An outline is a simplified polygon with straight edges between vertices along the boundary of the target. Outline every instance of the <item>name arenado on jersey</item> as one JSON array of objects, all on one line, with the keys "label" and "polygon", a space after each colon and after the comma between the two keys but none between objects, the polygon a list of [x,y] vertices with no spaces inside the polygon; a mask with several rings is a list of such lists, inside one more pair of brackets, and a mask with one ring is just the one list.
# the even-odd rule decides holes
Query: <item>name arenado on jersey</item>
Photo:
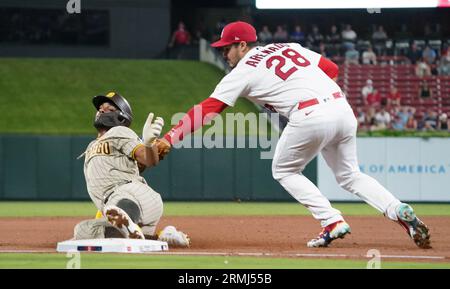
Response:
[{"label": "name arenado on jersey", "polygon": [[262,60],[269,55],[285,47],[289,47],[289,44],[285,43],[276,43],[268,46],[266,46],[264,50],[260,50],[259,53],[256,54],[249,57],[249,60],[248,60],[244,63],[253,67],[257,67],[257,66],[261,61]]}]

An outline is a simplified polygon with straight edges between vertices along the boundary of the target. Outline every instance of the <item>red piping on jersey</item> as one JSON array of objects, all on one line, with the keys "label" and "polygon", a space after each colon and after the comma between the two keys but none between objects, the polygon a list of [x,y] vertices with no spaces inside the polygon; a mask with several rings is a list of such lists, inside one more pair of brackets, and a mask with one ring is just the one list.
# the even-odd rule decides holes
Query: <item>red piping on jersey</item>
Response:
[{"label": "red piping on jersey", "polygon": [[210,97],[201,102],[190,109],[179,122],[178,124],[171,129],[168,133],[164,135],[164,138],[172,145],[182,140],[184,136],[185,136],[195,131],[211,120],[225,109],[229,106],[228,105],[217,99]]},{"label": "red piping on jersey", "polygon": [[[319,100],[317,98],[313,98],[306,101],[300,102],[299,102],[298,106],[298,110],[299,110],[315,105],[319,104]],[[332,95],[334,99],[338,99],[343,97],[345,96],[341,93],[343,92],[336,92],[332,94]]]},{"label": "red piping on jersey", "polygon": [[318,66],[322,71],[323,71],[332,79],[336,78],[338,76],[339,68],[335,63],[328,59],[322,56],[320,59]]},{"label": "red piping on jersey", "polygon": [[319,101],[315,98],[313,99],[312,99],[302,102],[299,103],[298,108],[300,110],[314,105],[319,104]]}]

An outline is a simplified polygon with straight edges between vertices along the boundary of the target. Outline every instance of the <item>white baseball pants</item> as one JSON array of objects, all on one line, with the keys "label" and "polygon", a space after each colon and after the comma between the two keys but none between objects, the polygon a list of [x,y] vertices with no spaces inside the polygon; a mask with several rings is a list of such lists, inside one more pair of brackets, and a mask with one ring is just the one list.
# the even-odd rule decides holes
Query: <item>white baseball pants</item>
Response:
[{"label": "white baseball pants", "polygon": [[393,220],[397,220],[395,208],[401,202],[373,178],[360,172],[356,150],[356,141],[357,121],[350,106],[344,98],[340,98],[292,112],[289,118],[289,122],[282,134],[276,148],[272,166],[273,177],[299,202],[305,206],[312,214],[315,219],[320,220],[323,227],[343,219],[340,211],[332,207],[329,201],[310,180],[305,177],[302,172],[307,164],[320,152],[333,172],[339,185],[344,189],[354,194]]}]

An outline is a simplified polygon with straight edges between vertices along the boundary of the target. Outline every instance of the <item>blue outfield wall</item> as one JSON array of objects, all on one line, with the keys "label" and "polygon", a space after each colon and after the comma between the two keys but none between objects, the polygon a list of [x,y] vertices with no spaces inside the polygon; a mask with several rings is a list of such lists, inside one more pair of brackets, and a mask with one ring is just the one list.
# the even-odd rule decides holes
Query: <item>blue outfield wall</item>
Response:
[{"label": "blue outfield wall", "polygon": [[[175,149],[155,168],[147,169],[144,175],[149,185],[163,196],[163,200],[190,200],[201,201],[222,200],[293,201],[292,197],[271,177],[271,159],[261,159],[260,148],[223,148],[207,149],[181,148]],[[84,151],[87,145],[93,138],[89,136],[42,136],[20,135],[0,135],[0,199],[7,200],[90,200],[86,190],[83,172],[83,159],[76,160],[78,156]],[[312,181],[316,181],[317,165],[315,159],[304,172]]]},{"label": "blue outfield wall", "polygon": [[[361,171],[373,177],[388,189],[398,198],[405,201],[430,202],[450,202],[450,138],[410,138],[405,137],[365,138],[357,138],[358,154],[358,160]],[[334,177],[323,158],[318,157],[318,185],[321,190],[330,200],[345,201],[355,201],[360,199],[345,191],[338,186]]]}]

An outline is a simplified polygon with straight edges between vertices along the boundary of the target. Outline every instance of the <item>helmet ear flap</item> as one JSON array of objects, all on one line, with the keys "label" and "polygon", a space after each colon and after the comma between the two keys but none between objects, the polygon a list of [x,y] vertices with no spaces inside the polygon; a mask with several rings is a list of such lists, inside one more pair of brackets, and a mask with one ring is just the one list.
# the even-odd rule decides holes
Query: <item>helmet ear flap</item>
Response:
[{"label": "helmet ear flap", "polygon": [[117,117],[118,121],[122,123],[125,123],[126,121],[126,119],[122,112],[120,112]]},{"label": "helmet ear flap", "polygon": [[126,116],[128,115],[123,112],[121,110],[117,116],[118,121],[123,125],[127,127],[129,127],[131,124],[131,119],[128,117]]}]

